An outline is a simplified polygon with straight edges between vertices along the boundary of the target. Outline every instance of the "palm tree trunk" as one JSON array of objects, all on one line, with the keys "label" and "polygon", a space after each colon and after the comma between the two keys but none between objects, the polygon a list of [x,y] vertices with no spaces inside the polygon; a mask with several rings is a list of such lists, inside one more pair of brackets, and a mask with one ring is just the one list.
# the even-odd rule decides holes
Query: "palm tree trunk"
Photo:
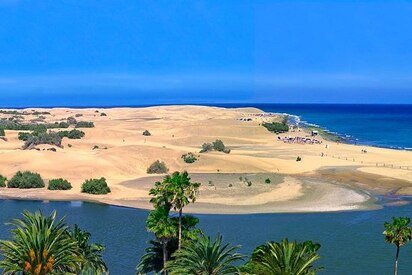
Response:
[{"label": "palm tree trunk", "polygon": [[397,275],[398,273],[398,260],[400,248],[401,247],[397,246],[397,250],[395,260],[394,271],[394,275]]},{"label": "palm tree trunk", "polygon": [[167,260],[167,241],[163,241],[163,274],[166,275],[167,275],[167,271],[165,269],[166,264]]},{"label": "palm tree trunk", "polygon": [[179,216],[178,233],[178,249],[179,251],[181,247],[182,231],[182,208],[180,208],[179,211]]}]

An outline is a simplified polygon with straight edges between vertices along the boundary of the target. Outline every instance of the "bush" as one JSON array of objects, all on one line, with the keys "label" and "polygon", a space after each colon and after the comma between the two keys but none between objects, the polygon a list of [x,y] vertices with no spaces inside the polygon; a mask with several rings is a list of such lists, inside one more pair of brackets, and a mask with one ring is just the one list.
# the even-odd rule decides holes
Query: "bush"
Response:
[{"label": "bush", "polygon": [[220,152],[229,153],[232,151],[228,148],[226,148],[222,140],[217,140],[212,143],[213,144],[209,143],[205,143],[202,145],[202,149],[201,149],[200,153],[202,153],[214,150]]},{"label": "bush", "polygon": [[271,181],[268,177],[266,180],[265,178],[265,183],[270,184],[271,182]]},{"label": "bush", "polygon": [[29,135],[23,146],[23,149],[26,149],[32,146],[43,144],[56,145],[54,146],[62,147],[61,143],[62,139],[58,134],[59,133],[52,132],[48,133],[46,132],[42,132],[35,135],[33,134]]},{"label": "bush", "polygon": [[8,188],[18,188],[22,189],[35,188],[41,188],[45,186],[43,181],[41,177],[38,173],[28,172],[30,171],[22,172],[18,171],[13,177],[12,179],[8,181],[8,185],[7,183]]},{"label": "bush", "polygon": [[7,178],[1,175],[0,176],[0,189],[2,187],[6,187],[6,184]]},{"label": "bush", "polygon": [[163,174],[168,172],[169,170],[166,165],[163,161],[156,160],[156,161],[151,164],[147,169],[147,173],[150,174]]},{"label": "bush", "polygon": [[302,160],[300,156],[298,156],[296,160],[298,162]]},{"label": "bush", "polygon": [[80,121],[78,122],[77,122],[75,127],[78,128],[93,128],[95,127],[93,122]]},{"label": "bush", "polygon": [[100,116],[107,116],[107,114],[105,113],[101,113]]},{"label": "bush", "polygon": [[81,139],[85,134],[84,132],[76,129],[74,129],[70,131],[59,131],[58,134],[61,138],[66,137],[70,139]]},{"label": "bush", "polygon": [[95,145],[94,145],[92,149],[93,150],[99,149],[99,146]]},{"label": "bush", "polygon": [[2,128],[0,128],[0,136],[3,137],[5,136],[5,130]]},{"label": "bush", "polygon": [[221,152],[225,150],[225,146],[223,142],[221,141],[223,140],[217,140],[211,145],[213,145],[213,149],[217,151]]},{"label": "bush", "polygon": [[67,119],[67,123],[71,125],[76,125],[77,124],[77,120],[73,117],[68,117]]},{"label": "bush", "polygon": [[186,154],[184,154],[180,157],[185,161],[183,162],[190,163],[195,163],[193,162],[197,161],[197,157],[192,153],[190,152]]},{"label": "bush", "polygon": [[74,117],[82,117],[84,115],[79,113],[74,115],[76,116]]},{"label": "bush", "polygon": [[151,133],[147,130],[146,129],[143,133],[144,136],[151,136]]},{"label": "bush", "polygon": [[99,179],[91,179],[87,180],[82,184],[81,191],[82,193],[95,194],[106,194],[111,192],[110,188],[108,186],[105,178],[103,177]]},{"label": "bush", "polygon": [[277,134],[287,132],[289,131],[289,127],[286,123],[286,121],[281,122],[283,123],[276,122],[268,123],[264,123],[262,124],[265,128],[271,132],[273,132]]},{"label": "bush", "polygon": [[202,146],[202,148],[200,152],[200,153],[209,152],[207,151],[212,151],[213,149],[213,145],[210,143],[204,143]]},{"label": "bush", "polygon": [[18,139],[23,141],[27,141],[32,134],[27,132],[19,132],[18,135]]},{"label": "bush", "polygon": [[60,178],[56,179],[53,179],[49,181],[48,186],[48,190],[68,190],[72,189],[72,187],[71,183],[64,179]]}]

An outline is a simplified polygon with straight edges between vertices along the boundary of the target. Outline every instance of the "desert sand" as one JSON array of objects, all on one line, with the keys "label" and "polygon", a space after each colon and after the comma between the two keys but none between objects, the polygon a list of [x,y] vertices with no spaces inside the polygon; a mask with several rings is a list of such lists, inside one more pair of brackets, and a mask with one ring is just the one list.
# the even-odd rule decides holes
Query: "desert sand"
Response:
[{"label": "desert sand", "polygon": [[[331,142],[318,137],[322,144],[306,144],[286,143],[260,125],[264,121],[280,120],[281,116],[269,115],[255,108],[244,108],[232,109],[198,106],[161,106],[142,108],[119,108],[105,109],[101,108],[79,109],[58,108],[46,109],[35,108],[39,111],[48,111],[52,115],[45,115],[45,122],[61,121],[78,114],[77,121],[94,121],[96,128],[80,129],[87,134],[80,140],[63,139],[63,148],[56,148],[56,152],[44,150],[53,146],[47,145],[36,146],[41,150],[22,150],[23,142],[17,139],[18,131],[6,131],[7,142],[0,139],[0,174],[10,178],[18,171],[31,171],[40,173],[44,180],[61,177],[70,181],[74,188],[69,191],[49,191],[45,189],[20,190],[0,188],[0,197],[7,198],[51,200],[88,200],[131,207],[150,208],[148,191],[155,181],[160,180],[162,175],[147,175],[146,168],[156,160],[164,161],[171,172],[187,170],[193,179],[202,183],[198,201],[186,209],[190,212],[203,213],[251,213],[274,212],[332,211],[374,208],[374,195],[412,195],[412,152]],[[80,187],[85,179],[106,177],[112,192],[106,195],[88,195],[80,193]],[[232,150],[229,154],[218,152],[199,153],[202,144],[220,139]],[[200,157],[196,163],[188,164],[181,159],[182,154],[192,152]],[[280,136],[310,136],[303,129],[279,135]],[[248,177],[252,182],[251,187],[244,184],[238,177]],[[38,116],[26,115],[24,121],[30,121]],[[272,178],[270,185],[264,182],[267,177]],[[152,136],[141,135],[147,129]],[[303,161],[295,161],[298,155]],[[11,117],[1,113],[0,117]],[[103,111],[108,116],[100,116]],[[100,149],[92,149],[97,145]]]}]

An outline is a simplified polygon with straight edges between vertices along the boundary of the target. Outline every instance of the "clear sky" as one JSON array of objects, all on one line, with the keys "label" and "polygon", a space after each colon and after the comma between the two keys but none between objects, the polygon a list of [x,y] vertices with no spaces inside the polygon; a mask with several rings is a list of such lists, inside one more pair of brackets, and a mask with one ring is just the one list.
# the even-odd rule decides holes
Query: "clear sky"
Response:
[{"label": "clear sky", "polygon": [[129,105],[164,103],[258,102],[291,103],[412,103],[412,1],[244,1],[240,0],[204,1],[76,0],[0,0],[0,106],[57,105]]}]

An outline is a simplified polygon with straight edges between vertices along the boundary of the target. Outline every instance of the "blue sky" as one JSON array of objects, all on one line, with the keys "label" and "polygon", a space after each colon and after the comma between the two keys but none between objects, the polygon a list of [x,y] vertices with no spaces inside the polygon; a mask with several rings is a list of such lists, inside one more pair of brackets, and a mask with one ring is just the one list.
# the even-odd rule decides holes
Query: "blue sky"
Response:
[{"label": "blue sky", "polygon": [[412,103],[412,3],[405,1],[212,1],[178,1],[96,0],[72,1],[0,0],[0,106],[57,105],[112,105],[172,103],[254,102],[333,103]]}]

